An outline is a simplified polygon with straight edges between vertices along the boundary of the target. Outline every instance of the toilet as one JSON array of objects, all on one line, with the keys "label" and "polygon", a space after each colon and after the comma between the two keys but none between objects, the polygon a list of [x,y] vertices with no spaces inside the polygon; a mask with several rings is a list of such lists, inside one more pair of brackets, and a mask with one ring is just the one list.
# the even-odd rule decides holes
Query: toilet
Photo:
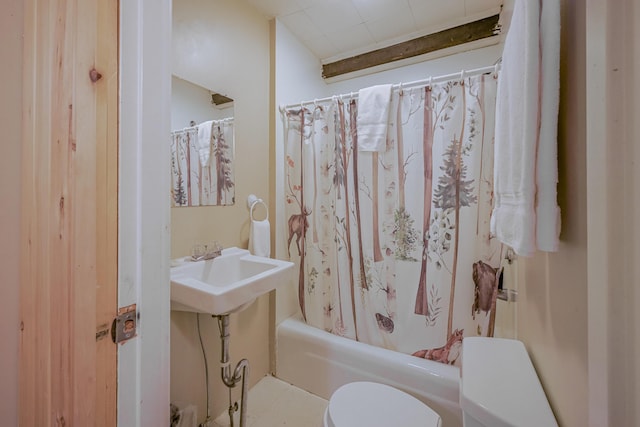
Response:
[{"label": "toilet", "polygon": [[395,388],[383,384],[371,382],[353,382],[344,385],[333,393],[324,414],[324,427],[353,427],[357,426],[380,427],[400,426],[407,427],[417,426],[432,427],[437,427],[441,425],[441,418],[436,412],[414,397]]},{"label": "toilet", "polygon": [[[460,404],[462,411],[464,427],[507,427],[518,426],[557,427],[557,423],[527,352],[522,342],[516,340],[480,337],[468,337],[463,340],[460,388]],[[397,389],[380,383],[362,381],[345,384],[333,393],[324,414],[323,427],[352,427],[356,426],[379,427],[399,426],[408,427],[442,427],[441,417],[427,405],[410,395]]]}]

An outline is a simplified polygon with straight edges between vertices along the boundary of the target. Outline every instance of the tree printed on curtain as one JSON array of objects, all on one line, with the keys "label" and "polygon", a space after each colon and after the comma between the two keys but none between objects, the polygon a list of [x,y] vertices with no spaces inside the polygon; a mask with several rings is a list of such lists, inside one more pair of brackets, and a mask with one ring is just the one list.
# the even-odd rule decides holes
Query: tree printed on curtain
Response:
[{"label": "tree printed on curtain", "polygon": [[299,304],[307,323],[341,336],[445,363],[457,363],[462,336],[492,335],[502,246],[488,234],[492,204],[493,156],[493,127],[495,108],[496,81],[493,75],[482,75],[393,93],[385,151],[378,152],[358,151],[357,119],[357,100],[346,102],[337,99],[308,108],[291,109],[284,113],[286,158],[284,176],[289,254],[299,267]]},{"label": "tree printed on curtain", "polygon": [[171,191],[172,206],[234,205],[235,200],[234,174],[233,167],[233,142],[234,134],[233,121],[226,119],[218,121],[213,121],[211,136],[211,155],[208,165],[203,167],[199,160],[197,143],[198,133],[198,127],[191,127],[172,132],[171,151],[172,186]]}]

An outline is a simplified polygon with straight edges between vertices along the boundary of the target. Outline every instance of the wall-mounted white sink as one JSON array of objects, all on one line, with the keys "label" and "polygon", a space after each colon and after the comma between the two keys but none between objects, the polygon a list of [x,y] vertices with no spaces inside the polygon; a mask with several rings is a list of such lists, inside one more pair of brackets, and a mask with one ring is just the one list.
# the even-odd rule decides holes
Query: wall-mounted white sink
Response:
[{"label": "wall-mounted white sink", "polygon": [[245,308],[258,297],[289,281],[293,272],[293,263],[269,258],[251,255],[248,250],[233,247],[222,250],[222,255],[214,259],[194,262],[186,260],[171,268],[171,310],[198,312],[220,315],[239,311]]}]

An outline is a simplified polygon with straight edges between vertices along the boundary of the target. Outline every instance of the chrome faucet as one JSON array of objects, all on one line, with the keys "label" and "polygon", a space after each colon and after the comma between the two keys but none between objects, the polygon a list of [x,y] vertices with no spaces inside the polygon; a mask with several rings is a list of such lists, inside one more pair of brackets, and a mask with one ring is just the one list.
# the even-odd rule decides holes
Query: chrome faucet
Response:
[{"label": "chrome faucet", "polygon": [[219,242],[215,241],[210,244],[197,244],[193,246],[192,251],[191,260],[194,261],[210,260],[222,255],[222,246]]}]

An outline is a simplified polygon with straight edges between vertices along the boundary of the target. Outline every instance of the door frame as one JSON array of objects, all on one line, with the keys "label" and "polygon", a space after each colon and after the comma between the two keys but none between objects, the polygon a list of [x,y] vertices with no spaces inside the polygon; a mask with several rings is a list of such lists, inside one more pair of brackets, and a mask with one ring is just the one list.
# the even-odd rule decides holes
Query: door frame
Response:
[{"label": "door frame", "polygon": [[170,292],[169,271],[170,249],[170,206],[169,199],[170,177],[170,148],[169,144],[170,124],[171,0],[120,0],[120,77],[119,172],[118,307],[136,304],[139,316],[137,337],[120,345],[118,353],[118,426],[152,426],[169,425],[170,386],[169,382],[170,358],[169,336],[170,326]]},{"label": "door frame", "polygon": [[614,425],[637,425],[640,421],[640,409],[637,404],[640,394],[640,325],[637,309],[640,304],[640,294],[637,283],[640,277],[640,233],[636,218],[640,209],[640,151],[636,142],[640,137],[640,125],[638,121],[640,85],[636,76],[640,66],[640,36],[635,25],[640,17],[640,10],[635,0],[623,0],[615,3],[590,0],[585,5],[585,36],[586,90],[587,240],[588,347],[588,402],[589,426]]}]

